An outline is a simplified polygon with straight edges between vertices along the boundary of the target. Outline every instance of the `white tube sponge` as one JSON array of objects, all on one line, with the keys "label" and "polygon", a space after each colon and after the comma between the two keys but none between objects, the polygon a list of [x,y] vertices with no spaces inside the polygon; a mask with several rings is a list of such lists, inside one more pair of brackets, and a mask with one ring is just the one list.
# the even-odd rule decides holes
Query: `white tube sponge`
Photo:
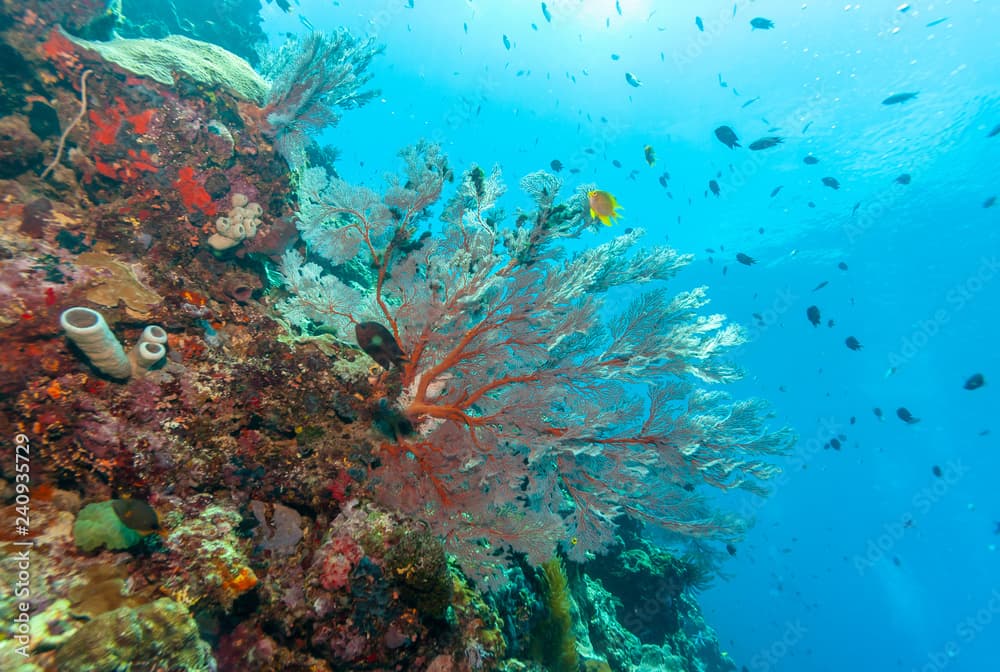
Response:
[{"label": "white tube sponge", "polygon": [[112,332],[101,314],[94,310],[84,307],[73,307],[64,311],[60,317],[60,323],[67,336],[87,357],[93,366],[103,373],[113,378],[124,379],[131,375],[131,365],[120,343]]},{"label": "white tube sponge", "polygon": [[139,341],[134,350],[134,356],[137,367],[142,370],[148,370],[154,366],[163,359],[166,353],[166,349],[163,344],[147,341]]},{"label": "white tube sponge", "polygon": [[168,339],[167,334],[163,328],[158,325],[148,325],[141,334],[139,339],[139,343],[147,342],[160,344],[165,346]]},{"label": "white tube sponge", "polygon": [[160,362],[166,355],[167,334],[163,328],[157,325],[149,325],[143,331],[133,351],[133,356],[137,369],[136,374],[148,370]]}]

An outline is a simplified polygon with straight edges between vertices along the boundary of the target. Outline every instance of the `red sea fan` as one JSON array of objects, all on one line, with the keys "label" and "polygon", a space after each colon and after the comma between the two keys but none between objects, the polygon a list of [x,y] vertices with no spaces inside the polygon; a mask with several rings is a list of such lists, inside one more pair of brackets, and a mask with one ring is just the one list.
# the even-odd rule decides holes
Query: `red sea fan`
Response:
[{"label": "red sea fan", "polygon": [[[723,394],[697,389],[696,383],[726,383],[740,376],[724,359],[725,352],[744,341],[738,328],[726,325],[723,316],[701,314],[707,301],[703,287],[671,296],[662,288],[690,259],[666,247],[637,247],[639,229],[565,260],[556,240],[580,235],[594,224],[587,216],[587,184],[559,203],[559,178],[543,173],[530,174],[520,183],[537,207],[506,226],[496,205],[503,190],[498,170],[469,169],[443,212],[444,230],[438,235],[416,235],[451,175],[444,158],[434,145],[421,144],[402,153],[407,165],[405,179],[394,178],[383,195],[336,180],[308,180],[311,190],[300,195],[300,228],[311,249],[335,264],[358,263],[373,270],[368,286],[350,286],[294,253],[283,266],[289,296],[277,305],[289,323],[327,325],[344,341],[355,332],[349,326],[371,321],[382,324],[403,352],[388,365],[398,374],[401,392],[392,400],[407,429],[382,442],[371,482],[377,499],[429,524],[470,575],[489,586],[515,553],[538,565],[561,547],[576,561],[608,548],[621,515],[688,536],[728,540],[741,531],[743,522],[715,511],[700,494],[699,486],[763,492],[762,483],[778,472],[767,459],[791,446],[791,433],[766,429],[758,402],[731,403]],[[659,283],[616,314],[602,303],[612,289]],[[647,400],[633,398],[638,385],[651,389]]]}]

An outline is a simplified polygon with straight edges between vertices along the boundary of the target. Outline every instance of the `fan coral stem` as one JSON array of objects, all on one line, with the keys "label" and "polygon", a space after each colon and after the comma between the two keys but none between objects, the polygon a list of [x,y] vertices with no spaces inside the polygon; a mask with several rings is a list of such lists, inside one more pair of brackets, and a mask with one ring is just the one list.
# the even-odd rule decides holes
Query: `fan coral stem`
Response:
[{"label": "fan coral stem", "polygon": [[57,151],[53,160],[40,175],[40,179],[45,179],[49,173],[53,171],[55,167],[61,159],[67,137],[72,130],[76,127],[86,114],[87,110],[87,98],[86,81],[88,76],[92,74],[92,70],[88,69],[82,73],[80,82],[81,92],[81,102],[80,111],[63,132],[60,136],[58,143]]}]

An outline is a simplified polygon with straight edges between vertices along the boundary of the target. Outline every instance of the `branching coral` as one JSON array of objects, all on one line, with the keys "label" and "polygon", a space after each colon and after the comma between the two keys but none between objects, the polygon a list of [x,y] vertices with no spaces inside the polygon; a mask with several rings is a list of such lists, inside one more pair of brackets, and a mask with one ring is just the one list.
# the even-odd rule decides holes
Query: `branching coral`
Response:
[{"label": "branching coral", "polygon": [[372,75],[365,73],[373,57],[381,51],[372,38],[360,42],[342,28],[332,34],[315,32],[303,38],[290,40],[279,49],[266,57],[261,67],[271,83],[269,96],[263,111],[266,132],[275,139],[277,148],[293,168],[301,165],[298,156],[306,132],[336,124],[339,118],[336,108],[349,109],[362,106],[379,93],[375,90],[361,91]]},{"label": "branching coral", "polygon": [[[658,285],[608,321],[602,301],[612,289],[671,279],[691,259],[663,246],[632,250],[643,233],[637,229],[567,260],[556,243],[561,238],[579,236],[593,224],[586,215],[586,184],[560,203],[558,178],[539,172],[521,181],[536,206],[507,225],[495,205],[503,190],[499,171],[468,170],[444,211],[442,235],[416,234],[452,173],[435,145],[422,144],[404,151],[406,178],[392,178],[383,194],[312,176],[299,226],[312,251],[340,270],[356,262],[373,269],[371,281],[349,285],[293,252],[286,256],[283,270],[290,296],[278,306],[289,320],[334,326],[341,340],[349,339],[349,326],[372,320],[384,325],[404,353],[397,360],[402,393],[394,400],[406,421],[396,441],[383,443],[375,476],[377,497],[428,521],[473,575],[488,578],[511,551],[525,553],[535,565],[545,561],[560,544],[573,560],[604,549],[611,542],[617,516],[627,515],[689,536],[727,538],[739,533],[742,521],[714,512],[697,493],[698,484],[762,492],[761,483],[777,472],[765,457],[786,451],[793,439],[787,431],[769,432],[762,421],[759,402],[730,403],[723,394],[696,389],[695,382],[724,383],[738,378],[738,371],[721,359],[728,349],[742,342],[742,335],[719,315],[701,315],[706,299],[703,287],[671,297]],[[630,393],[639,383],[650,387],[648,400],[634,399]]]}]

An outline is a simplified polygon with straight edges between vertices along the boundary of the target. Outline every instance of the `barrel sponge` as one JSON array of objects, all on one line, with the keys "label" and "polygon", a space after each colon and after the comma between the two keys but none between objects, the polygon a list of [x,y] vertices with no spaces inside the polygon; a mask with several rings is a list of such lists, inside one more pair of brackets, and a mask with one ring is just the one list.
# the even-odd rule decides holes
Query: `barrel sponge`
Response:
[{"label": "barrel sponge", "polygon": [[67,34],[66,37],[82,47],[95,51],[105,59],[129,71],[169,86],[174,84],[174,73],[191,78],[196,82],[214,87],[225,87],[244,99],[260,104],[266,100],[269,87],[263,78],[242,58],[216,45],[177,35],[170,35],[161,39],[135,38],[116,38],[106,42],[90,41],[76,38]]},{"label": "barrel sponge", "polygon": [[101,314],[95,310],[85,307],[70,307],[60,315],[60,323],[67,336],[87,357],[93,366],[103,373],[113,378],[125,379],[131,375],[131,364],[123,349],[121,344],[112,332]]}]

